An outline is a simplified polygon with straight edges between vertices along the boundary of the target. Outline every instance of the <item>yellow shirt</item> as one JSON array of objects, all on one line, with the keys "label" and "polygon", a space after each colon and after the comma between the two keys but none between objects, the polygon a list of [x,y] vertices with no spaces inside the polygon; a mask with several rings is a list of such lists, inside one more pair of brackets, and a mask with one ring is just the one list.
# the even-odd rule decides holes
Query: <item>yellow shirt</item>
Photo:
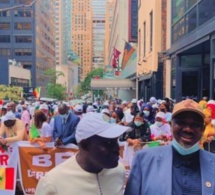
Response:
[{"label": "yellow shirt", "polygon": [[10,128],[5,126],[4,123],[1,123],[0,131],[0,135],[1,137],[5,137],[5,138],[7,141],[7,143],[12,143],[23,140],[25,130],[25,126],[23,122],[19,119],[16,119],[16,121],[14,125],[15,126],[10,127]]}]

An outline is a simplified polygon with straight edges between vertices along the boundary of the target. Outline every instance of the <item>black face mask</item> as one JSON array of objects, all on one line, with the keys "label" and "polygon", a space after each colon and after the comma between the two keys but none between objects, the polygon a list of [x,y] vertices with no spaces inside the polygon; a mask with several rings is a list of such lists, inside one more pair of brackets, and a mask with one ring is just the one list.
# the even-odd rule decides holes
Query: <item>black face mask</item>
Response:
[{"label": "black face mask", "polygon": [[166,112],[166,109],[162,108],[161,111],[162,112]]},{"label": "black face mask", "polygon": [[131,112],[131,115],[135,116],[133,115],[135,115],[135,111],[133,109]]},{"label": "black face mask", "polygon": [[17,120],[6,120],[8,121],[4,121],[4,125],[7,127],[11,127],[14,126],[14,125],[16,121]]}]

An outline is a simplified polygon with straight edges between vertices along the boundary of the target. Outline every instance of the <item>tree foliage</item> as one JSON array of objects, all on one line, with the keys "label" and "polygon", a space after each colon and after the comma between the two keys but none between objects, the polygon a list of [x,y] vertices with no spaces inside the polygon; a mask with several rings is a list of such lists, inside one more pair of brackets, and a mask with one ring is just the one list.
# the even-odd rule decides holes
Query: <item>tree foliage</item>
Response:
[{"label": "tree foliage", "polygon": [[22,97],[22,91],[23,91],[22,87],[14,86],[12,86],[0,85],[0,99],[7,99],[13,101],[17,101],[21,99]]},{"label": "tree foliage", "polygon": [[102,78],[104,74],[104,70],[102,68],[99,68],[95,69],[88,73],[83,82],[81,82],[81,89],[82,93],[86,93],[85,94],[89,92],[91,89],[90,85],[91,81],[91,79],[95,78],[96,77]]},{"label": "tree foliage", "polygon": [[44,75],[45,75],[49,77],[50,81],[47,85],[47,96],[50,98],[54,98],[60,100],[65,100],[66,98],[66,87],[65,87],[62,85],[58,83],[57,84],[57,79],[61,76],[65,76],[63,72],[59,71],[57,71],[54,69],[50,69],[46,71],[45,70]]}]

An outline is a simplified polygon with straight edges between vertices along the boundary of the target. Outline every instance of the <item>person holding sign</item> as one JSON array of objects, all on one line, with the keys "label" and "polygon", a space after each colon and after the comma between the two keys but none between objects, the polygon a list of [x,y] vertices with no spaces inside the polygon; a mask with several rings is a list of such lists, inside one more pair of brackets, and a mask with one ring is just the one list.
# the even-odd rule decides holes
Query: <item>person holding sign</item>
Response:
[{"label": "person holding sign", "polygon": [[79,123],[76,130],[76,138],[79,148],[79,152],[53,169],[40,179],[37,186],[35,195],[78,195],[76,194],[85,195],[121,195],[123,191],[125,171],[124,166],[119,162],[119,152],[118,137],[130,128],[128,127],[116,124],[110,122],[110,117],[104,114],[91,112],[84,115],[82,119]]},{"label": "person holding sign", "polygon": [[173,136],[173,140],[170,145],[157,147],[140,151],[136,153],[131,170],[125,191],[125,195],[154,195],[158,195],[160,194],[171,195],[187,194],[192,195],[211,195],[215,194],[215,155],[201,149],[199,144],[205,128],[204,123],[204,113],[198,103],[190,99],[183,100],[175,105],[173,111],[171,124]]}]

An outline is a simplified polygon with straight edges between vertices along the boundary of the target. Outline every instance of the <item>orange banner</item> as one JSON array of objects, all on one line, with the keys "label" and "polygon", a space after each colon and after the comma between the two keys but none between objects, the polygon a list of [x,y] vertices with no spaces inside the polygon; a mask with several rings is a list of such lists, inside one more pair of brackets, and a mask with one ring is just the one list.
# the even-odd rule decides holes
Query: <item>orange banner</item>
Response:
[{"label": "orange banner", "polygon": [[18,143],[19,149],[18,147],[19,153],[19,171],[20,179],[23,190],[25,194],[34,194],[37,184],[40,178],[45,175],[45,173],[64,161],[73,155],[78,151],[78,148],[74,145],[69,145],[65,147],[59,148],[54,148],[53,143],[47,144],[47,151],[42,150],[42,149],[35,145],[33,146],[27,142],[20,142]]}]

